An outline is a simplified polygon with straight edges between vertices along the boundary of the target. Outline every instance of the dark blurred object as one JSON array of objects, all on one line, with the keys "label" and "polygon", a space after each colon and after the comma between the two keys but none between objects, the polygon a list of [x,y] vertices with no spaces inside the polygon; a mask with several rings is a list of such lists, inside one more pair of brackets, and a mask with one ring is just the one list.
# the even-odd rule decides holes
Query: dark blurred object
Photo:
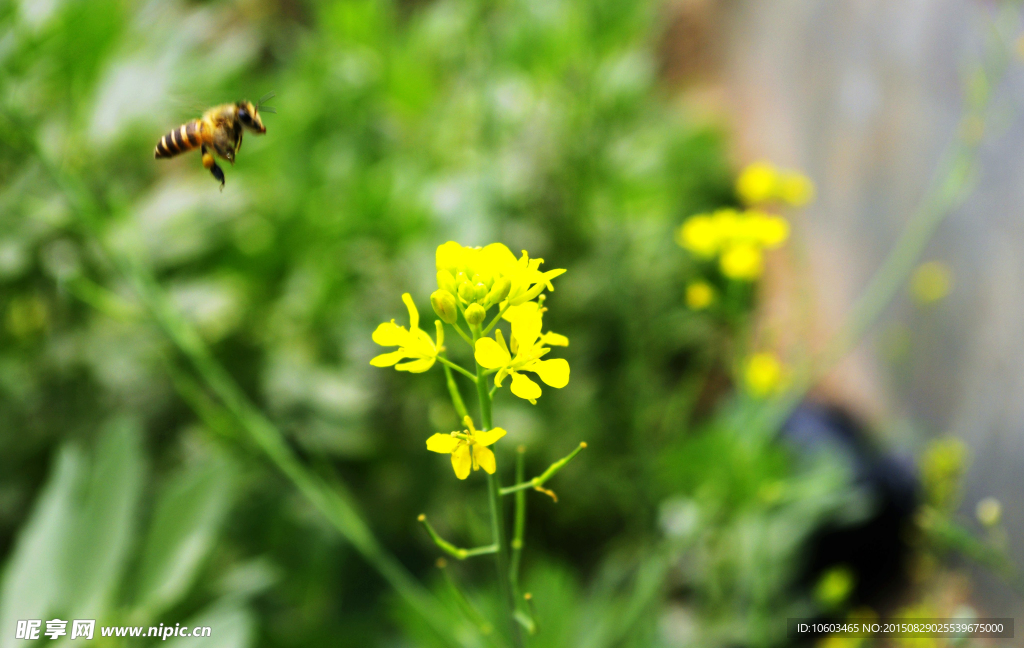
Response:
[{"label": "dark blurred object", "polygon": [[824,528],[813,537],[802,579],[812,587],[825,572],[836,567],[849,569],[854,578],[854,585],[847,602],[851,606],[866,605],[878,611],[894,604],[907,585],[910,549],[906,530],[918,505],[918,480],[911,464],[881,449],[861,422],[839,406],[803,403],[784,426],[780,437],[802,455],[830,452],[840,457],[850,468],[853,487],[864,490],[872,505],[870,514],[861,522]]}]

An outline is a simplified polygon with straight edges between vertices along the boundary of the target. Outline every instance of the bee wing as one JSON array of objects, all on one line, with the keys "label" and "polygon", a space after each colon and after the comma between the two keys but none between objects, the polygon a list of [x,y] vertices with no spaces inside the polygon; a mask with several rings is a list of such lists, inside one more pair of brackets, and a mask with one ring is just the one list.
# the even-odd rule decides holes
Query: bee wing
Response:
[{"label": "bee wing", "polygon": [[268,106],[264,106],[264,103],[269,100],[276,96],[275,92],[271,91],[261,97],[257,103],[257,110],[263,113],[276,114],[276,110],[272,107]]},{"label": "bee wing", "polygon": [[172,95],[166,99],[172,118],[184,122],[202,115],[210,106],[214,104],[193,95]]}]

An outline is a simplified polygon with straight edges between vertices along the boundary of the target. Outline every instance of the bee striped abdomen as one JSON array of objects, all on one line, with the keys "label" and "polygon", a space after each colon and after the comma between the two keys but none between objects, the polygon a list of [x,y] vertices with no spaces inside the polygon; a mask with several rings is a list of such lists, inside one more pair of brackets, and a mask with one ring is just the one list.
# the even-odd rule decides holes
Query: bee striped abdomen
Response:
[{"label": "bee striped abdomen", "polygon": [[193,120],[163,136],[155,149],[155,158],[169,158],[196,148],[202,143],[202,123],[198,120]]}]

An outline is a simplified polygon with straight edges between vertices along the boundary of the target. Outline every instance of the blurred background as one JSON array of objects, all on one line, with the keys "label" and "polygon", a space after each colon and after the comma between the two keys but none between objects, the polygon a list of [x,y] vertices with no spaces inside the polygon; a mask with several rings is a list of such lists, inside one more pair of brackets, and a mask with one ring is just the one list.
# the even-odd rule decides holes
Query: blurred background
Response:
[{"label": "blurred background", "polygon": [[[460,547],[489,543],[486,490],[482,479],[456,480],[446,459],[423,451],[424,439],[457,423],[439,372],[411,375],[369,367],[376,324],[406,317],[399,295],[410,291],[428,321],[436,246],[450,239],[472,246],[498,241],[567,271],[548,298],[547,325],[570,338],[571,383],[532,404],[499,393],[494,418],[510,435],[496,450],[506,469],[518,444],[527,445],[527,474],[536,474],[584,440],[589,447],[550,482],[560,500],[530,493],[523,580],[534,596],[538,628],[529,646],[786,646],[785,618],[866,613],[925,617],[1012,616],[1021,610],[1023,401],[1020,105],[1024,86],[1017,38],[1024,27],[1013,3],[687,0],[240,0],[233,2],[0,0],[0,648],[13,647],[17,619],[96,618],[101,625],[210,624],[211,639],[171,641],[184,647],[502,645],[473,618],[493,616],[492,566],[485,560],[436,568],[437,549],[415,521],[422,511]],[[956,142],[971,144],[972,193],[954,206],[919,260],[933,265],[900,290],[868,334],[783,424],[764,431],[753,423],[766,404],[743,386],[741,366],[752,352],[771,351],[791,366],[826,346],[927,196]],[[764,159],[809,175],[818,197],[804,209],[785,211],[793,234],[756,283],[733,284],[676,244],[675,231],[692,214],[739,205],[735,177],[747,163]],[[225,393],[241,395],[267,416],[305,472],[350,498],[383,549],[427,588],[452,636],[432,628],[365,560],[355,532],[340,533],[268,451]],[[266,136],[248,136],[222,192],[194,153],[166,161],[151,158],[160,136],[217,104],[274,91]],[[687,285],[701,277],[722,289],[722,301],[707,310],[686,304]]]}]

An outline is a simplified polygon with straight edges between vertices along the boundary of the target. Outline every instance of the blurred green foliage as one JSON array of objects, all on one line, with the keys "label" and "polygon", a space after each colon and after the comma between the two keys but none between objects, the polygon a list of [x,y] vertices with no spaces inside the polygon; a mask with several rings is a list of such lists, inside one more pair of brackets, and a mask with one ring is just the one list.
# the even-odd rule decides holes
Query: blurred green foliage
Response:
[{"label": "blurred green foliage", "polygon": [[[735,202],[721,132],[691,120],[674,90],[660,82],[658,52],[666,11],[658,2],[603,0],[132,2],[125,0],[0,1],[0,426],[0,555],[8,556],[0,608],[5,643],[11,619],[83,610],[107,622],[146,623],[213,614],[215,646],[393,645],[401,632],[418,646],[438,640],[408,609],[396,605],[380,579],[230,425],[211,431],[181,398],[168,374],[181,360],[104,250],[131,257],[152,273],[245,392],[284,430],[291,445],[316,473],[349,484],[380,540],[456,610],[459,602],[433,564],[436,551],[414,522],[424,510],[445,536],[466,547],[488,541],[483,480],[456,481],[446,460],[424,452],[424,439],[457,423],[438,372],[428,380],[370,368],[372,327],[404,313],[399,294],[427,295],[434,280],[433,251],[445,239],[472,245],[500,241],[564,268],[546,325],[570,338],[571,383],[533,406],[503,394],[494,416],[511,433],[497,450],[506,468],[518,443],[529,446],[528,473],[538,471],[585,439],[590,448],[551,483],[561,501],[530,495],[525,586],[535,593],[541,632],[531,646],[657,645],[685,622],[660,630],[658,620],[686,613],[661,604],[677,588],[705,620],[697,637],[713,645],[776,644],[768,619],[810,609],[809,594],[793,590],[799,551],[818,523],[850,505],[844,473],[823,465],[795,474],[787,456],[728,420],[692,432],[726,389],[742,317],[723,322],[687,311],[682,294],[695,270],[671,237],[683,217]],[[155,162],[150,151],[162,134],[214,104],[272,92],[277,115],[265,115],[266,137],[248,136],[222,193],[194,154]],[[490,571],[467,562],[447,569],[483,610],[491,607]],[[86,226],[68,189],[91,194],[104,215],[98,231]]]}]

